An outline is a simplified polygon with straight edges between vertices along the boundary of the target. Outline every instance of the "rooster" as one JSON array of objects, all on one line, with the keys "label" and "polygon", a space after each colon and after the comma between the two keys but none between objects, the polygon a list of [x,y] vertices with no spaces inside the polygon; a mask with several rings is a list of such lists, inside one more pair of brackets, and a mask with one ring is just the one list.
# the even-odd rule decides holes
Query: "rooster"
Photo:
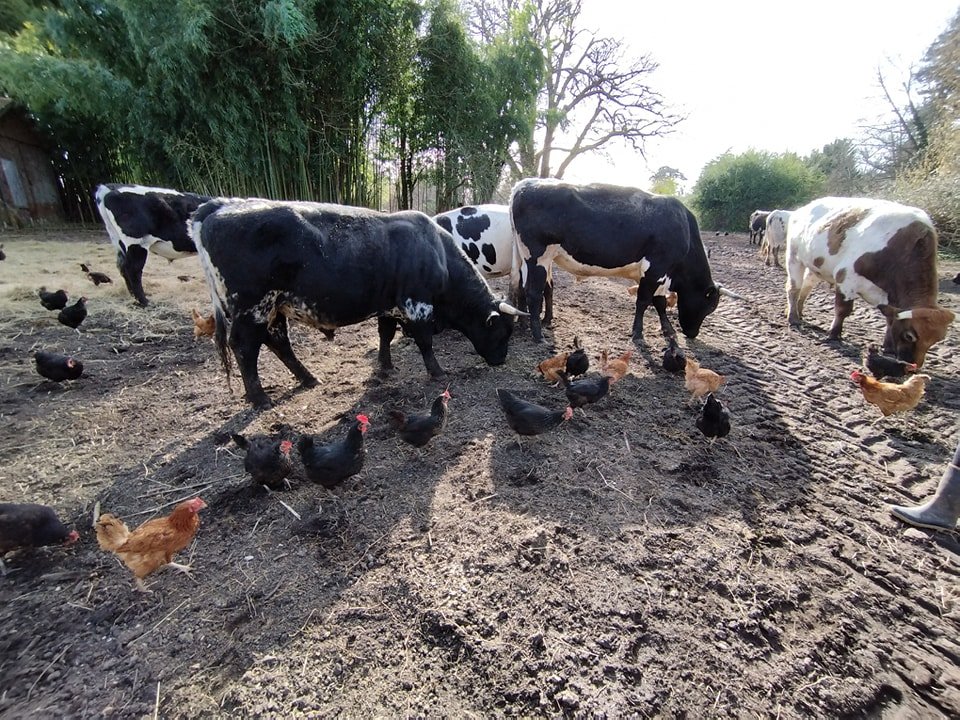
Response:
[{"label": "rooster", "polygon": [[314,437],[306,435],[297,442],[307,478],[330,490],[344,480],[360,472],[363,466],[365,457],[364,436],[370,425],[368,417],[363,414],[358,414],[354,423],[344,438],[339,441],[317,447]]},{"label": "rooster", "polygon": [[441,433],[447,422],[448,409],[447,404],[450,398],[449,392],[445,390],[436,399],[432,405],[430,414],[424,415],[408,415],[398,410],[390,410],[388,413],[390,425],[396,430],[404,441],[416,447],[423,447],[435,436]]},{"label": "rooster", "polygon": [[52,292],[47,291],[45,286],[41,286],[38,291],[41,304],[46,310],[61,310],[67,305],[68,299],[67,293],[62,289]]},{"label": "rooster", "polygon": [[143,592],[151,592],[146,587],[142,579],[166,565],[187,573],[191,570],[190,566],[173,562],[172,557],[191,543],[200,525],[199,511],[208,506],[201,498],[194,498],[177,505],[169,516],[148,520],[131,532],[119,518],[106,512],[97,519],[96,530],[99,547],[114,554],[134,573],[137,589]]},{"label": "rooster", "polygon": [[289,440],[272,438],[264,436],[254,436],[247,438],[240,434],[230,434],[237,446],[246,451],[244,459],[244,468],[250,474],[254,484],[263,485],[274,490],[283,488],[287,483],[287,477],[291,474],[293,469],[290,458],[290,452],[294,444]]},{"label": "rooster", "polygon": [[556,427],[565,421],[569,421],[573,415],[573,408],[569,406],[561,409],[551,410],[537,404],[523,400],[509,391],[502,389],[496,389],[497,397],[506,417],[509,427],[520,435],[531,436],[540,434]]},{"label": "rooster", "polygon": [[65,380],[74,380],[80,377],[83,371],[83,366],[82,362],[72,357],[41,350],[35,352],[34,356],[37,372],[46,379],[56,382],[61,382]]},{"label": "rooster", "polygon": [[930,376],[923,374],[914,374],[902,384],[883,382],[870,377],[855,369],[851,374],[851,380],[859,386],[865,401],[879,408],[883,417],[914,409],[919,403],[925,392],[926,383],[930,380]]}]

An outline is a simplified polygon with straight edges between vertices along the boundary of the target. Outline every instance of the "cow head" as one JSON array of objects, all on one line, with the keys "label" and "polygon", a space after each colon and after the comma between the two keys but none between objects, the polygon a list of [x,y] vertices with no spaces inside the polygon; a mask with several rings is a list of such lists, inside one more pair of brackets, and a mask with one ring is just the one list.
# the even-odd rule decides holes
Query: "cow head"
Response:
[{"label": "cow head", "polygon": [[689,338],[695,338],[698,334],[703,321],[711,313],[716,310],[721,293],[718,286],[712,284],[702,291],[690,290],[686,291],[678,290],[677,295],[677,305],[679,324],[684,335]]},{"label": "cow head", "polygon": [[495,366],[505,363],[509,339],[514,329],[516,315],[527,315],[504,301],[497,301],[487,309],[483,316],[475,315],[451,319],[451,324],[457,327],[472,343],[476,351],[489,364]]},{"label": "cow head", "polygon": [[918,368],[922,366],[927,352],[932,345],[944,339],[948,328],[955,318],[954,313],[941,307],[924,307],[902,310],[891,305],[881,305],[877,307],[886,318],[887,328],[883,345],[885,352],[895,354],[899,360],[916,363]]}]

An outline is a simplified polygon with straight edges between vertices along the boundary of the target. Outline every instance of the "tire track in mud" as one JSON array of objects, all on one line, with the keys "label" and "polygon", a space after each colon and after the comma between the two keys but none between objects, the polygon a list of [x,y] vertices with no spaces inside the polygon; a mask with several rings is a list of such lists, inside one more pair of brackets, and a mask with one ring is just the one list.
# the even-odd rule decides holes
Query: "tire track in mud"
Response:
[{"label": "tire track in mud", "polygon": [[[837,346],[816,339],[820,330],[785,330],[783,291],[772,293],[769,281],[756,281],[756,272],[725,264],[731,280],[752,286],[736,290],[754,299],[751,304],[734,308],[724,303],[709,321],[711,335],[720,336],[733,364],[748,363],[752,368],[733,370],[728,393],[736,396],[738,424],[747,430],[760,426],[757,395],[736,392],[744,377],[763,387],[778,410],[789,420],[792,435],[810,451],[813,497],[780,521],[786,524],[823,525],[832,532],[826,539],[814,538],[812,544],[829,546],[829,553],[816,552],[807,557],[838,586],[864,598],[848,611],[858,626],[857,638],[886,637],[891,623],[904,624],[904,637],[922,652],[908,654],[890,642],[871,643],[886,660],[875,670],[895,673],[930,711],[955,715],[960,709],[957,693],[939,694],[933,681],[926,683],[911,681],[923,667],[933,679],[940,670],[957,666],[959,646],[942,634],[944,607],[926,597],[934,571],[957,584],[957,563],[949,557],[927,559],[926,564],[906,562],[904,543],[898,541],[905,529],[890,518],[878,525],[877,520],[886,515],[885,500],[912,504],[928,493],[913,494],[899,488],[901,478],[915,483],[921,473],[915,463],[928,464],[923,473],[938,479],[956,441],[957,419],[956,340],[949,336],[930,356],[924,371],[934,375],[924,400],[914,412],[874,422],[880,412],[866,403],[846,375],[860,362],[851,352],[882,335],[882,322],[862,305],[846,322],[844,344]],[[806,308],[806,318],[828,323],[832,313],[832,293],[824,286],[813,292]],[[893,606],[894,612],[875,614],[872,609]],[[919,553],[930,552],[933,542],[924,541]],[[956,309],[956,298],[947,297],[944,304]],[[778,347],[762,339],[781,338]],[[800,550],[812,548],[810,543],[799,543]],[[758,371],[771,380],[759,380]]]}]

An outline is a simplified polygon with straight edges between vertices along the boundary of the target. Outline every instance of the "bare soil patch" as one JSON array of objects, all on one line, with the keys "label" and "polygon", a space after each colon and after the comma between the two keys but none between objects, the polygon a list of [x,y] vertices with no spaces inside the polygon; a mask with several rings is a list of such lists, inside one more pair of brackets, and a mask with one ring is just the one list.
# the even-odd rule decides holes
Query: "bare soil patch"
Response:
[{"label": "bare soil patch", "polygon": [[[840,345],[823,342],[832,314],[832,295],[823,287],[812,294],[803,332],[786,328],[782,270],[763,267],[745,236],[704,234],[716,278],[752,302],[724,300],[686,351],[729,379],[720,396],[732,415],[733,433],[712,447],[698,432],[682,381],[659,368],[663,345],[653,311],[647,314],[646,348],[608,397],[553,433],[518,444],[496,404],[495,387],[506,387],[553,406],[564,398],[532,371],[549,352],[518,326],[505,367],[488,368],[459,334],[446,332],[434,342],[453,397],[446,431],[420,452],[402,444],[385,423],[387,408],[424,409],[447,384],[429,381],[414,344],[395,342],[393,375],[377,374],[375,322],[341,330],[332,343],[308,328],[293,329],[296,350],[322,383],[302,392],[266,350],[261,360],[265,385],[277,406],[258,415],[227,387],[210,340],[194,341],[189,309],[210,304],[197,261],[149,258],[144,275],[150,308],[136,308],[122,287],[104,231],[94,228],[5,235],[0,283],[0,500],[50,503],[82,533],[76,546],[10,554],[0,586],[0,714],[4,717],[285,717],[708,717],[960,717],[960,594],[957,535],[908,529],[889,516],[885,504],[921,501],[933,491],[957,441],[960,394],[957,328],[929,354],[925,370],[934,378],[915,412],[879,422],[848,377],[866,343],[882,337],[881,314],[859,302]],[[274,432],[280,426],[339,438],[358,411],[372,421],[364,471],[331,493],[297,478],[286,492],[251,488],[228,433]],[[156,515],[159,508],[198,493],[208,502],[195,543],[177,559],[194,565],[193,578],[165,570],[148,579],[153,595],[137,594],[128,570],[98,548],[90,523],[95,503],[134,524]],[[576,283],[558,273],[553,343],[563,349],[577,336],[591,354],[628,348],[633,302],[624,284],[599,279]],[[88,296],[90,314],[79,333],[60,325],[35,299],[39,284]],[[40,347],[81,357],[86,375],[61,387],[40,381],[30,358]],[[942,263],[942,303],[960,313],[956,263]],[[113,276],[114,284],[96,288],[79,270],[80,261]],[[281,503],[320,521],[305,529]]]}]

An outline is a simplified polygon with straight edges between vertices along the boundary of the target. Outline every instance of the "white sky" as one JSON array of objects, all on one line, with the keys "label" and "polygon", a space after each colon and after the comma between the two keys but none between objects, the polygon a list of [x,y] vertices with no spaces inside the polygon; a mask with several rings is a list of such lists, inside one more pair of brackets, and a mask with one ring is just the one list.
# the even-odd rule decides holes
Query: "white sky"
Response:
[{"label": "white sky", "polygon": [[791,2],[740,0],[709,2],[669,0],[652,3],[624,0],[583,0],[581,27],[596,29],[598,35],[622,39],[628,57],[649,53],[661,66],[652,76],[652,83],[674,110],[688,117],[672,135],[646,143],[647,160],[628,148],[619,147],[607,158],[583,157],[573,161],[564,178],[579,182],[602,181],[648,188],[650,175],[663,165],[679,168],[687,178],[686,191],[692,188],[705,164],[728,150],[737,154],[751,148],[778,153],[789,151],[804,155],[838,138],[860,136],[859,125],[886,112],[876,77],[877,67],[884,67],[886,79],[902,82],[959,8],[958,0],[795,0]]}]

